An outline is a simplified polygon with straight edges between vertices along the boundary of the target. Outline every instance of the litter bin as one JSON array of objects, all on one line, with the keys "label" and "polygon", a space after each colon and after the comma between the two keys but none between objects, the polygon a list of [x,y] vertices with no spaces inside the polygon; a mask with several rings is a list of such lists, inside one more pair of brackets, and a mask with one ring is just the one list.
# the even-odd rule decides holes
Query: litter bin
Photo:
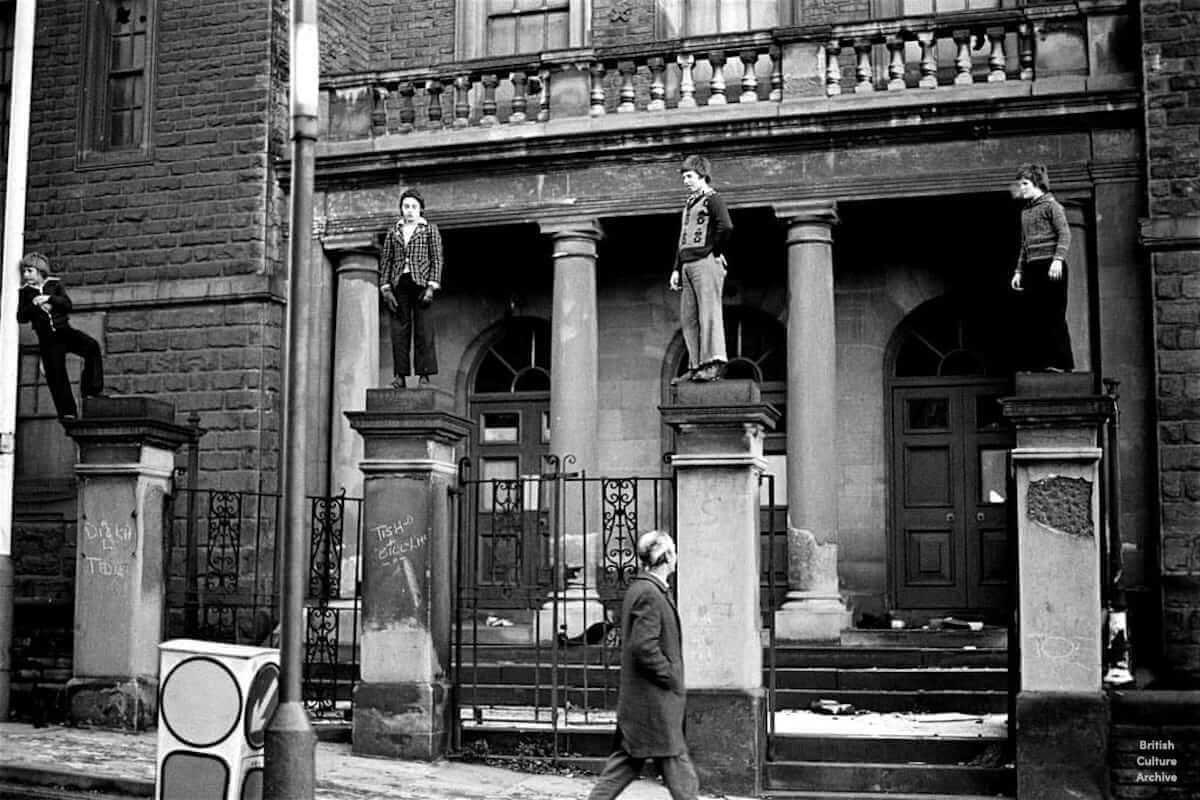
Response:
[{"label": "litter bin", "polygon": [[160,644],[160,689],[156,791],[156,800],[261,800],[263,789],[263,752],[265,728],[277,706],[279,685],[279,650],[186,639],[176,639]]}]

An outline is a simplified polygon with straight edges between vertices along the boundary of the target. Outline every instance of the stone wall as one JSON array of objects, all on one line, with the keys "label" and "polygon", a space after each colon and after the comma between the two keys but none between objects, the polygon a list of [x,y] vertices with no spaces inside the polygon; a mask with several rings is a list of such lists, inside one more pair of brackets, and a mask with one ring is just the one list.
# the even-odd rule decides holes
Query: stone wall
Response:
[{"label": "stone wall", "polygon": [[1143,223],[1143,241],[1149,251],[1155,286],[1155,337],[1158,369],[1157,398],[1159,425],[1160,486],[1166,654],[1168,667],[1200,678],[1200,626],[1192,622],[1200,617],[1200,74],[1200,3],[1195,0],[1164,0],[1141,5],[1143,52],[1149,216]]}]

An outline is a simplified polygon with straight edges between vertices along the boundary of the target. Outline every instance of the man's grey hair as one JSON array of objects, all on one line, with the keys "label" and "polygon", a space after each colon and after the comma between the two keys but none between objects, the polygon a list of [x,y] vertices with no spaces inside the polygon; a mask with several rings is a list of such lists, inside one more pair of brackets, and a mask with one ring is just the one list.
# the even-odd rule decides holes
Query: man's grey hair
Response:
[{"label": "man's grey hair", "polygon": [[658,530],[653,530],[640,535],[636,544],[636,553],[640,563],[644,569],[650,569],[666,563],[669,556],[675,552],[675,544],[672,538],[668,533]]}]

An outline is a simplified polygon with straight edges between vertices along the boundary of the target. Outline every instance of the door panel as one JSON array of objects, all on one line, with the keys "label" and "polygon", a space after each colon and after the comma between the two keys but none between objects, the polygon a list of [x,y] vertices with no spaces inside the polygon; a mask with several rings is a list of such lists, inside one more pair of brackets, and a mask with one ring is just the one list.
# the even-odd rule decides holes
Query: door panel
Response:
[{"label": "door panel", "polygon": [[1002,610],[1008,601],[1008,535],[1006,517],[1006,480],[1011,436],[1002,420],[997,399],[1005,390],[1003,383],[962,381],[956,384],[897,387],[892,390],[892,469],[894,581],[898,608],[989,612]]}]

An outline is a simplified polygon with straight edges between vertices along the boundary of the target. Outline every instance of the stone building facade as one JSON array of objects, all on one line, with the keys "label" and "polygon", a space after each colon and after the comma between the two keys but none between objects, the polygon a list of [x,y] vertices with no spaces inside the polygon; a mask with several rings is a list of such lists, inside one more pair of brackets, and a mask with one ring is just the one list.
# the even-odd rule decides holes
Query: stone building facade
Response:
[{"label": "stone building facade", "polygon": [[[1007,191],[1016,164],[1045,161],[1072,227],[1070,323],[1078,368],[1121,381],[1120,528],[1139,660],[1186,683],[1200,674],[1200,192],[1197,14],[1193,1],[990,4],[925,2],[724,3],[725,16],[672,0],[560,0],[528,14],[477,13],[483,3],[356,1],[321,5],[322,103],[313,258],[319,266],[310,411],[310,492],[361,494],[361,442],[344,417],[392,377],[387,320],[377,294],[379,237],[396,218],[403,187],[419,187],[447,241],[447,277],[436,307],[441,369],[434,382],[478,428],[466,450],[482,474],[507,479],[537,471],[537,458],[569,454],[592,475],[660,474],[673,443],[657,412],[683,359],[675,297],[666,289],[681,197],[677,163],[688,152],[708,155],[737,227],[725,300],[733,366],[786,414],[765,450],[791,515],[789,597],[780,620],[799,637],[837,630],[868,613],[999,615],[1007,605],[1004,432],[994,400],[1012,390],[1007,365],[1020,312],[1006,287],[1015,256],[1016,213]],[[97,8],[146,17],[142,139],[111,147],[90,115],[116,112],[92,101],[103,25],[63,0],[39,3],[26,245],[49,254],[75,299],[77,320],[103,343],[112,391],[170,399],[203,427],[199,481],[210,488],[273,491],[277,484],[281,339],[286,299],[286,3],[99,2]],[[31,391],[21,410],[18,496],[71,517],[71,454],[44,402]],[[23,383],[35,386],[36,353],[23,356]]]}]

